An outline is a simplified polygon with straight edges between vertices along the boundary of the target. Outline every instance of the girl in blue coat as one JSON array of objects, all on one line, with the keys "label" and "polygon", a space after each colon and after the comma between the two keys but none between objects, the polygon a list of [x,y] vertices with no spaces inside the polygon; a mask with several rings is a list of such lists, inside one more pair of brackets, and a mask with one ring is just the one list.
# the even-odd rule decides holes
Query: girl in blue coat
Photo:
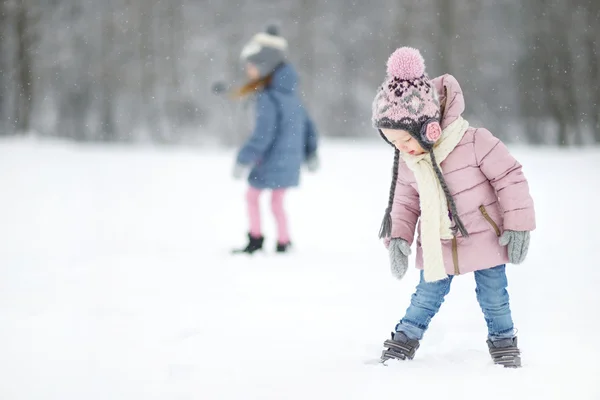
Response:
[{"label": "girl in blue coat", "polygon": [[237,92],[240,97],[254,93],[256,100],[256,113],[254,129],[250,137],[238,153],[234,173],[234,178],[239,179],[247,175],[249,186],[246,197],[250,226],[247,246],[234,252],[251,254],[263,247],[264,238],[262,234],[259,201],[259,197],[264,190],[272,191],[271,206],[277,225],[277,252],[286,252],[290,245],[290,237],[283,202],[285,193],[288,188],[299,186],[301,164],[306,163],[310,171],[314,171],[318,168],[317,147],[317,134],[314,125],[302,104],[296,92],[298,77],[296,71],[285,59],[287,41],[279,35],[275,27],[269,27],[265,32],[257,33],[244,48],[241,57],[245,65],[249,83]]}]

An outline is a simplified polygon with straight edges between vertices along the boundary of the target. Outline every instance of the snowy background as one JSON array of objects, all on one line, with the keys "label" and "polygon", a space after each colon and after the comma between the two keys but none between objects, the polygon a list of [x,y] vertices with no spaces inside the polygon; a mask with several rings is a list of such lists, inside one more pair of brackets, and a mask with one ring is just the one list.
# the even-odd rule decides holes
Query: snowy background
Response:
[{"label": "snowy background", "polygon": [[233,259],[228,250],[245,241],[246,218],[242,201],[246,184],[228,180],[232,151],[89,146],[31,140],[0,140],[0,355],[0,400],[208,399],[212,400],[433,398],[470,399],[600,399],[599,333],[600,271],[597,257],[599,216],[597,209],[600,150],[510,149],[522,161],[536,204],[538,229],[533,233],[530,254],[524,264],[507,268],[512,307],[523,353],[523,369],[507,370],[492,365],[486,346],[486,326],[475,297],[473,274],[455,280],[451,291],[412,362],[384,367],[366,363],[379,357],[383,343],[406,308],[419,276],[412,267],[403,282],[392,279],[385,250],[376,237],[387,191],[391,150],[384,146],[356,141],[324,141],[322,149],[324,168],[316,175],[304,174],[302,190],[290,191],[287,204],[296,252],[275,256],[273,219],[265,212],[267,254]]},{"label": "snowy background", "polygon": [[[329,1],[69,0],[0,0],[0,400],[230,400],[431,398],[458,399],[600,399],[600,312],[599,212],[600,119],[600,2],[593,0],[433,0]],[[508,143],[530,182],[538,223],[525,264],[508,268],[511,302],[525,368],[510,371],[492,365],[486,346],[486,326],[475,298],[473,275],[458,278],[412,363],[373,364],[398,319],[402,317],[419,276],[412,267],[402,282],[391,278],[386,251],[376,237],[388,193],[392,155],[370,126],[370,106],[390,53],[402,44],[422,48],[431,76],[451,72],[462,83],[467,103],[466,117],[474,126],[485,126]],[[236,87],[243,84],[238,57],[243,44],[270,21],[278,21],[291,49],[290,56],[302,76],[301,96],[320,129],[322,169],[316,174],[303,173],[301,189],[291,191],[286,200],[295,252],[285,255],[274,255],[274,228],[266,195],[263,200],[267,254],[232,258],[228,250],[244,244],[247,225],[244,203],[245,183],[230,179],[236,147],[249,135],[251,116],[246,104],[228,102],[210,93],[212,83],[222,78]]]}]

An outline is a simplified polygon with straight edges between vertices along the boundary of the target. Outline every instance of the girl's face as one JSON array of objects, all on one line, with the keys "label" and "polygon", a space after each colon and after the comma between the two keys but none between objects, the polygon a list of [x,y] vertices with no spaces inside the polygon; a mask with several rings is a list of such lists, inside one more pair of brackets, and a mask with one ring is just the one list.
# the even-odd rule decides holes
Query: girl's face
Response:
[{"label": "girl's face", "polygon": [[247,75],[250,80],[258,80],[260,76],[260,73],[258,69],[255,65],[251,63],[247,63],[246,66],[246,71]]},{"label": "girl's face", "polygon": [[412,155],[420,155],[426,153],[426,152],[420,145],[417,140],[412,137],[408,131],[402,130],[382,128],[381,130],[389,142],[397,148],[400,152]]}]

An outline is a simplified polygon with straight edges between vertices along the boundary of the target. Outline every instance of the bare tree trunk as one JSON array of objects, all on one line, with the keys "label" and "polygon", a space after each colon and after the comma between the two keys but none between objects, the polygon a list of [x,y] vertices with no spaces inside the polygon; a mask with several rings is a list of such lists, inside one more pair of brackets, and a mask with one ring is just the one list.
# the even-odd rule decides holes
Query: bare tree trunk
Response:
[{"label": "bare tree trunk", "polygon": [[[600,44],[590,36],[586,39],[586,45],[589,56],[590,63],[589,82],[600,82]],[[596,86],[594,91],[592,89],[592,99],[590,107],[590,115],[592,122],[592,126],[594,133],[594,139],[596,143],[600,143],[600,91]]]},{"label": "bare tree trunk", "polygon": [[147,125],[147,117],[150,113],[149,107],[149,103],[151,95],[151,88],[152,84],[150,74],[149,74],[151,37],[151,26],[149,13],[151,12],[151,8],[141,0],[137,0],[138,2],[140,17],[139,35],[140,41],[139,55],[140,63],[140,69],[139,73],[140,79],[140,87],[142,110],[142,117],[144,121],[144,125]]},{"label": "bare tree trunk", "polygon": [[180,87],[180,76],[178,68],[178,57],[180,53],[179,51],[183,44],[183,35],[181,34],[183,27],[182,9],[183,5],[181,0],[171,0],[168,4],[168,16],[169,14],[168,23],[170,55],[169,54],[170,62],[170,72],[171,84],[174,91],[178,92]]},{"label": "bare tree trunk", "polygon": [[[588,82],[600,82],[600,41],[598,38],[598,31],[600,23],[600,4],[596,1],[585,2],[588,30],[585,39],[585,47],[588,54],[589,70],[589,75]],[[596,143],[600,143],[600,90],[598,90],[597,85],[592,85],[591,89],[590,109],[589,109],[593,132],[593,138]]]},{"label": "bare tree trunk", "polygon": [[155,97],[156,75],[155,68],[156,64],[154,48],[155,44],[154,37],[154,0],[150,2],[141,0],[138,0],[140,9],[140,29],[139,33],[140,39],[140,63],[142,116],[143,120],[142,126],[149,133],[151,138],[157,140],[162,141],[160,119],[156,105],[157,101]]},{"label": "bare tree trunk", "polygon": [[118,5],[125,19],[120,22],[124,29],[119,34],[117,42],[119,45],[119,51],[122,49],[131,54],[126,63],[130,66],[129,71],[124,69],[119,69],[119,80],[124,76],[128,76],[131,70],[135,70],[139,72],[134,74],[135,77],[127,88],[127,91],[118,91],[122,96],[128,100],[128,109],[132,115],[127,119],[125,125],[122,121],[119,125],[124,127],[128,134],[120,137],[128,141],[140,140],[136,135],[138,130],[144,119],[144,109],[142,103],[142,91],[141,87],[142,83],[143,61],[141,58],[140,32],[141,18],[137,2],[140,0],[121,0],[123,5]]},{"label": "bare tree trunk", "polygon": [[[560,146],[569,146],[567,122],[564,116],[564,112],[563,108],[565,104],[561,99],[562,91],[561,92],[560,82],[557,82],[555,74],[552,71],[553,68],[557,68],[557,66],[545,68],[539,72],[543,75],[543,84],[547,92],[548,110],[557,126],[558,131],[557,140],[557,144]],[[559,63],[558,55],[554,60],[555,65]],[[551,56],[548,53],[547,56]]]},{"label": "bare tree trunk", "polygon": [[524,4],[521,14],[518,16],[519,22],[523,27],[524,42],[523,47],[531,49],[527,55],[522,57],[518,62],[519,92],[519,104],[518,108],[520,120],[523,122],[529,142],[535,145],[544,144],[547,140],[547,135],[543,134],[540,128],[540,121],[546,117],[545,112],[547,96],[541,96],[540,84],[546,79],[546,74],[545,70],[536,72],[538,69],[540,54],[539,38],[539,30],[540,24],[536,14],[537,8],[536,0]]},{"label": "bare tree trunk", "polygon": [[[340,81],[340,98],[338,101],[338,115],[342,116],[342,121],[343,125],[347,125],[351,122],[354,115],[356,115],[356,103],[354,98],[355,82],[353,78],[353,69],[356,63],[356,49],[347,41],[343,41],[339,44],[343,47],[340,55],[342,60],[339,66],[339,76],[337,77]],[[353,14],[352,10],[348,4],[340,4],[341,9],[339,13],[342,19],[346,21],[351,19]],[[350,130],[344,132],[344,136],[352,135]]]},{"label": "bare tree trunk", "polygon": [[31,108],[33,98],[32,65],[31,49],[32,43],[31,39],[33,34],[28,15],[28,0],[18,0],[17,5],[15,23],[16,21],[17,47],[17,62],[16,69],[18,73],[16,99],[16,114],[15,118],[16,124],[16,128],[19,133],[24,133],[28,132],[30,128]]},{"label": "bare tree trunk", "polygon": [[7,72],[6,71],[6,56],[7,50],[6,29],[6,24],[8,20],[6,13],[8,12],[7,7],[7,0],[0,0],[0,135],[8,133],[8,125],[4,122],[6,119],[6,100],[5,96],[7,95],[8,91],[6,79]]},{"label": "bare tree trunk", "polygon": [[438,46],[438,54],[440,61],[440,73],[450,73],[453,69],[453,65],[452,54],[453,50],[452,43],[456,33],[456,0],[438,0],[437,6],[438,14],[439,35],[436,42]]},{"label": "bare tree trunk", "polygon": [[[600,43],[597,41],[590,40],[588,44],[592,68],[590,74],[591,82],[600,82]],[[600,143],[600,91],[597,87],[592,93],[593,99],[591,110],[591,116],[593,124],[594,140],[596,143]],[[595,49],[591,48],[595,45]]]},{"label": "bare tree trunk", "polygon": [[166,31],[166,35],[160,38],[162,43],[161,50],[158,57],[165,60],[162,64],[159,74],[160,90],[161,95],[160,100],[161,113],[163,122],[164,140],[171,143],[175,142],[179,138],[178,134],[181,126],[180,111],[182,94],[181,94],[179,66],[179,56],[181,53],[182,40],[181,29],[183,29],[182,10],[183,5],[181,0],[171,0],[164,7],[163,11],[165,15],[164,21],[158,33]]},{"label": "bare tree trunk", "polygon": [[[577,111],[576,88],[573,84],[573,68],[572,51],[569,45],[569,30],[558,30],[561,32],[552,32],[557,35],[558,42],[556,48],[558,67],[554,72],[555,87],[560,88],[561,98],[556,100],[561,103],[558,107],[561,129],[565,129],[565,139],[568,144],[576,144],[579,128],[577,118]],[[553,16],[551,26],[556,27],[566,18],[568,21],[568,13],[571,9],[568,5],[569,11],[563,12],[557,11]]]},{"label": "bare tree trunk", "polygon": [[[224,43],[222,44],[226,49],[227,54],[225,58],[225,76],[234,77],[240,77],[240,64],[239,51],[246,43],[247,38],[243,37],[240,26],[234,25],[226,30],[224,36]],[[246,114],[247,110],[246,105],[240,101],[236,101],[233,105],[234,110],[224,117],[230,120],[227,122],[227,129],[224,129],[224,142],[227,144],[238,144],[242,142],[247,135],[248,129]],[[232,78],[231,82],[232,86],[237,87],[241,86],[243,83]],[[227,24],[227,20],[221,20],[224,16],[222,12],[217,25]],[[225,7],[225,3],[217,3],[218,11],[224,11]],[[244,15],[244,3],[241,3],[238,11],[240,15]],[[246,80],[245,75],[240,79]]]},{"label": "bare tree trunk", "polygon": [[541,34],[544,42],[540,52],[542,65],[537,67],[544,76],[544,86],[550,114],[558,127],[558,146],[567,146],[573,143],[572,139],[576,130],[575,109],[576,105],[575,96],[575,88],[572,84],[572,62],[568,40],[569,30],[558,30],[554,28],[560,24],[561,18],[565,18],[570,9],[556,4],[541,16]]},{"label": "bare tree trunk", "polygon": [[[152,129],[151,132],[155,141],[161,143],[168,143],[171,129],[165,109],[167,101],[169,77],[168,70],[171,64],[168,58],[173,49],[167,49],[168,43],[168,28],[163,25],[168,11],[165,6],[165,2],[157,0],[148,5],[151,11],[149,21],[152,38],[150,43],[152,48],[150,65],[152,88],[152,93],[151,102],[153,103],[150,119]],[[168,25],[168,18],[166,22]]]},{"label": "bare tree trunk", "polygon": [[315,70],[315,54],[314,25],[313,21],[315,14],[315,8],[318,3],[314,0],[303,0],[299,2],[299,8],[298,13],[300,22],[299,25],[299,42],[300,46],[299,50],[301,63],[299,66],[303,69],[308,79],[304,80],[302,84],[302,92],[305,93],[307,100],[311,101],[314,100],[315,90],[314,82],[316,81]]},{"label": "bare tree trunk", "polygon": [[[396,31],[396,36],[395,40],[408,46],[411,42],[413,30],[410,23],[413,12],[414,4],[414,0],[409,1],[401,2],[396,3],[395,13],[394,20],[395,20],[394,27]],[[393,48],[388,50],[390,53],[394,51],[396,46],[392,46]]]},{"label": "bare tree trunk", "polygon": [[117,139],[117,135],[113,113],[114,79],[112,66],[114,61],[112,56],[114,44],[114,27],[112,22],[113,14],[113,0],[104,0],[106,5],[103,13],[102,38],[101,37],[102,44],[101,48],[102,62],[100,77],[101,86],[100,137],[104,140],[109,141],[113,141]]}]

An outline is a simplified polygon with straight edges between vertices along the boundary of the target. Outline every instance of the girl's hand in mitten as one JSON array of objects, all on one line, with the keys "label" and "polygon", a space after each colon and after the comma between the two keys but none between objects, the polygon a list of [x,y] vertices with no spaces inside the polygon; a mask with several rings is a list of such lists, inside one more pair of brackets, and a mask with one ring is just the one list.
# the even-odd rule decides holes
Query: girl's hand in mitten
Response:
[{"label": "girl's hand in mitten", "polygon": [[390,264],[392,275],[399,280],[403,278],[408,268],[408,257],[411,253],[410,245],[404,239],[398,238],[394,238],[390,240],[388,249],[389,253],[390,260]]},{"label": "girl's hand in mitten", "polygon": [[504,246],[508,246],[508,253],[509,261],[513,264],[519,264],[523,262],[528,252],[530,240],[530,231],[517,231],[505,230],[499,240],[500,245]]},{"label": "girl's hand in mitten", "polygon": [[309,157],[306,162],[308,170],[311,172],[315,172],[319,169],[320,165],[319,157],[315,154]]},{"label": "girl's hand in mitten", "polygon": [[238,163],[236,163],[233,170],[232,174],[234,178],[234,179],[238,180],[243,178],[247,176],[248,174],[249,167]]}]

